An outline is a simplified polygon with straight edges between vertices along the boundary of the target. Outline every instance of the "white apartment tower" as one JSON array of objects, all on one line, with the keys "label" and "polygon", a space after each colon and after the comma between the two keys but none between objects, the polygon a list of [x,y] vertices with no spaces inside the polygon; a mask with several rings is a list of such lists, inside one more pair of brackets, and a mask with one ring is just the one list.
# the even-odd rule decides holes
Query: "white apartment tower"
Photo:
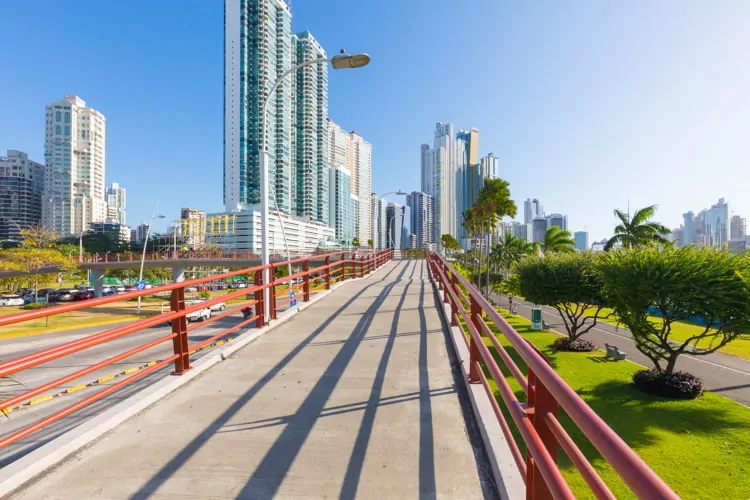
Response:
[{"label": "white apartment tower", "polygon": [[370,207],[366,202],[372,194],[372,145],[366,141],[357,133],[353,131],[350,135],[348,158],[348,163],[352,184],[352,193],[358,200],[355,216],[355,234],[363,245],[372,235],[372,215]]},{"label": "white apartment tower", "polygon": [[122,225],[126,225],[126,189],[121,187],[118,183],[113,182],[107,190],[106,198],[108,217],[115,220]]},{"label": "white apartment tower", "polygon": [[75,95],[65,95],[63,100],[56,101],[46,106],[45,115],[45,173],[43,207],[43,223],[45,227],[63,236],[78,234],[88,228],[89,222],[103,222],[106,217],[105,190],[105,149],[106,129],[104,116],[94,109],[87,107],[85,101]]}]

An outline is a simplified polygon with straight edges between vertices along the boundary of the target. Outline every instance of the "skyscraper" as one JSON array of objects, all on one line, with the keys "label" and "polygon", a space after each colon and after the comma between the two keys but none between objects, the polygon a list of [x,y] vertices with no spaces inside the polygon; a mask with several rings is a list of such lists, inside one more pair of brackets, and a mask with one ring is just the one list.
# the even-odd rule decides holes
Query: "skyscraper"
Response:
[{"label": "skyscraper", "polygon": [[686,245],[692,244],[696,242],[695,235],[695,214],[691,211],[687,211],[683,216],[683,224],[684,228],[683,233],[683,239],[681,243],[683,246]]},{"label": "skyscraper", "polygon": [[387,201],[383,198],[378,197],[375,195],[371,195],[371,207],[372,231],[371,238],[373,241],[373,249],[382,249],[386,248],[387,238],[387,215],[386,211],[387,205]]},{"label": "skyscraper", "polygon": [[[293,64],[293,50],[291,26],[292,15],[289,5],[283,0],[225,0],[224,82],[224,203],[227,212],[249,208],[260,204],[260,158],[262,105],[272,86]],[[293,154],[292,131],[294,77],[287,77],[276,88],[274,97],[270,100],[266,116],[265,146],[269,160],[269,196],[274,197],[280,211],[289,214],[292,207],[292,160]],[[273,209],[276,204],[272,201],[269,206]]]},{"label": "skyscraper", "polygon": [[372,145],[366,141],[354,130],[349,136],[348,164],[352,177],[352,192],[358,200],[355,218],[355,235],[359,238],[360,242],[365,243],[370,237],[372,233],[372,216],[370,208],[366,203],[372,192]]},{"label": "skyscraper", "polygon": [[42,199],[44,183],[44,165],[28,159],[27,153],[15,150],[8,150],[5,157],[0,156],[0,242],[9,240],[14,241],[21,241],[20,230],[40,224],[42,215]]},{"label": "skyscraper", "polygon": [[568,230],[567,216],[557,213],[548,215],[547,218],[548,222],[547,227],[548,228],[555,226],[563,230]]},{"label": "skyscraper", "polygon": [[723,247],[729,239],[729,207],[724,198],[720,198],[716,204],[712,205],[710,209],[702,211],[705,234],[707,239],[706,244],[712,247]]},{"label": "skyscraper", "polygon": [[[351,193],[351,175],[347,168],[342,166],[332,166],[329,170],[330,179],[329,184],[329,225],[335,230],[335,241],[346,246],[350,246],[355,235],[354,232],[355,229],[354,218],[355,201]],[[360,240],[361,244],[365,244],[367,241]]]},{"label": "skyscraper", "polygon": [[588,241],[588,231],[576,231],[575,234],[575,238],[576,248],[580,251],[584,251],[588,250],[589,246]]},{"label": "skyscraper", "polygon": [[426,249],[433,248],[434,241],[433,236],[433,225],[432,221],[433,213],[432,197],[424,192],[414,191],[407,198],[407,204],[410,208],[411,212],[411,230],[415,237],[415,247]]},{"label": "skyscraper", "polygon": [[469,130],[460,130],[457,135],[457,139],[465,141],[466,147],[466,159],[465,163],[468,165],[476,165],[480,163],[479,153],[479,131],[476,127]]},{"label": "skyscraper", "polygon": [[524,203],[524,223],[531,224],[535,217],[544,215],[543,209],[538,199],[533,199],[527,198]]},{"label": "skyscraper", "polygon": [[386,243],[386,248],[405,249],[408,244],[408,240],[404,242],[405,213],[403,205],[395,203],[388,203],[386,207],[386,232],[387,236]]},{"label": "skyscraper", "polygon": [[536,216],[532,221],[532,242],[543,242],[545,238],[546,232],[548,228],[548,219],[542,216]]},{"label": "skyscraper", "polygon": [[[313,220],[328,223],[329,217],[328,191],[329,187],[328,122],[328,68],[326,64],[315,64],[298,70],[295,79],[294,98],[295,120],[295,142],[293,172],[294,191],[291,195],[295,215],[309,217]],[[292,36],[292,43],[295,50],[294,65],[327,57],[324,50],[308,30]]]},{"label": "skyscraper", "polygon": [[109,219],[109,213],[112,213],[115,220],[122,225],[126,225],[126,190],[117,183],[113,182],[107,190],[106,199],[108,214]]},{"label": "skyscraper", "polygon": [[434,195],[436,182],[435,175],[435,159],[434,150],[427,144],[421,144],[421,191],[432,196]]},{"label": "skyscraper", "polygon": [[433,219],[436,230],[434,234],[435,241],[439,241],[442,234],[449,234],[455,237],[459,236],[458,228],[460,224],[461,205],[457,202],[462,198],[460,182],[466,159],[466,144],[464,140],[458,140],[453,124],[440,122],[436,124],[434,149],[435,155],[435,167],[434,175],[435,181],[433,197],[435,215]]},{"label": "skyscraper", "polygon": [[734,215],[731,217],[730,230],[730,240],[741,240],[745,238],[746,234],[746,219],[738,215]]},{"label": "skyscraper", "polygon": [[43,222],[45,227],[61,235],[78,234],[87,229],[90,222],[101,222],[106,218],[105,191],[105,148],[106,136],[104,116],[96,110],[86,107],[86,103],[79,96],[65,95],[64,99],[47,105],[45,112],[45,176],[43,210]]}]

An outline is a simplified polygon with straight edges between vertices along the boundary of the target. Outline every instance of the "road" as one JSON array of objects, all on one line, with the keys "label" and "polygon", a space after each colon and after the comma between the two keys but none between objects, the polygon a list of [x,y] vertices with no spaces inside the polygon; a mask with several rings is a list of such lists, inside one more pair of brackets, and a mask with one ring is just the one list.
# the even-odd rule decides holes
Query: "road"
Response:
[{"label": "road", "polygon": [[[681,355],[677,363],[677,369],[691,373],[703,379],[705,389],[725,396],[746,406],[750,406],[750,362],[740,358],[719,353],[697,356]],[[587,333],[585,338],[593,342],[603,349],[605,343],[616,346],[628,354],[627,359],[650,368],[653,366],[650,360],[636,349],[629,330],[605,323],[597,323],[597,326]],[[543,320],[558,332],[565,332],[564,325],[557,311],[550,307],[543,307]],[[530,319],[531,315],[531,304],[515,297],[513,303],[518,306],[517,310],[520,316]],[[500,298],[496,294],[492,298],[503,307],[508,308],[508,301],[507,297]]]},{"label": "road", "polygon": [[[122,380],[124,370],[143,366],[150,362],[163,359],[173,354],[172,342],[168,341],[56,388],[43,393],[39,396],[62,393],[68,388],[95,382],[98,378],[115,375],[114,379],[101,383],[97,383],[78,391],[57,396],[47,401],[13,410],[5,417],[0,414],[0,436],[6,436],[95,393],[104,387]],[[171,327],[162,324],[17,373],[12,376],[0,380],[0,400],[19,394],[133,348],[171,333]],[[52,424],[28,437],[0,450],[0,468],[137,392],[160,378],[171,375],[174,366],[170,364],[159,370],[85,408]],[[103,326],[82,328],[32,336],[0,339],[0,360],[5,361],[86,337],[119,326],[119,323]],[[237,313],[207,324],[189,332],[189,345],[205,340],[242,321],[240,306],[228,306],[237,309]],[[253,328],[252,323],[227,336],[232,338],[242,334]],[[210,348],[191,354],[192,361],[208,353]]]}]

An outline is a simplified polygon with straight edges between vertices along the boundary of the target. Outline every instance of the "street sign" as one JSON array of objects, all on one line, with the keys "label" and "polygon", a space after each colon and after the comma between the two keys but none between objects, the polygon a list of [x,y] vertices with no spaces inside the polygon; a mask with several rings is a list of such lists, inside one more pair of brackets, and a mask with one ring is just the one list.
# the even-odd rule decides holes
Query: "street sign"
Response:
[{"label": "street sign", "polygon": [[297,303],[296,298],[296,292],[292,291],[289,292],[289,297],[291,301],[290,304],[290,306],[296,306]]},{"label": "street sign", "polygon": [[136,282],[136,289],[139,290],[144,290],[146,287],[146,283],[143,281],[140,281]]}]

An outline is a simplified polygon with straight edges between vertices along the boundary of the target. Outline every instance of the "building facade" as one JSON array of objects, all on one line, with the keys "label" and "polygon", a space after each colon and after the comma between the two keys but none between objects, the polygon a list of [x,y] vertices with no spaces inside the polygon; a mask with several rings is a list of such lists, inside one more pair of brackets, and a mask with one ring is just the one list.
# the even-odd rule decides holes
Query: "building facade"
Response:
[{"label": "building facade", "polygon": [[104,116],[94,109],[87,107],[85,101],[75,95],[65,95],[64,99],[47,105],[45,111],[45,176],[42,220],[45,227],[63,236],[78,234],[87,229],[90,222],[100,222],[106,219],[105,188],[105,154],[106,128]]},{"label": "building facade", "polygon": [[268,154],[269,196],[275,198],[269,206],[273,210],[277,204],[281,212],[290,213],[292,202],[292,169],[293,147],[292,134],[294,78],[288,77],[279,84],[266,112],[266,130],[262,130],[262,106],[273,84],[293,65],[292,18],[290,6],[283,0],[225,0],[224,79],[224,201],[227,212],[260,206],[260,156],[261,140],[265,133],[265,149]]},{"label": "building facade", "polygon": [[[309,255],[319,248],[328,248],[333,244],[335,236],[333,229],[325,224],[305,218],[281,214],[283,221],[283,232],[281,219],[272,211],[269,215],[269,239],[268,244],[270,253],[285,257],[287,248],[292,255]],[[261,228],[261,211],[253,210],[228,213],[210,214],[209,218],[232,216],[234,223],[234,231],[217,235],[216,242],[218,246],[239,250],[249,250],[255,253],[260,253],[262,249]],[[286,234],[286,244],[284,237]]]},{"label": "building facade", "polygon": [[531,224],[534,218],[540,216],[544,216],[544,211],[540,201],[537,199],[533,199],[527,198],[524,203],[524,224]]},{"label": "building facade", "polygon": [[28,159],[28,154],[17,150],[7,150],[7,156],[0,156],[0,243],[4,241],[21,241],[20,230],[41,224],[44,181],[44,165]]},{"label": "building facade", "polygon": [[206,243],[206,224],[207,220],[206,213],[202,210],[191,208],[182,208],[178,227],[177,231],[180,238],[180,246],[186,246],[191,249],[199,248]]},{"label": "building facade", "polygon": [[372,230],[371,237],[374,249],[382,249],[387,248],[386,245],[388,240],[387,235],[387,201],[383,198],[372,195],[370,196],[371,204]]},{"label": "building facade", "polygon": [[407,196],[407,205],[409,206],[411,214],[411,230],[415,237],[414,248],[433,249],[435,244],[433,230],[433,210],[432,197],[424,192],[415,191]]},{"label": "building facade", "polygon": [[[351,246],[353,238],[355,237],[355,216],[354,212],[357,207],[355,199],[351,193],[351,175],[346,167],[337,165],[329,169],[329,225],[334,229],[335,241],[344,246]],[[366,240],[360,240],[360,244],[365,244]]]},{"label": "building facade", "polygon": [[730,228],[730,240],[744,240],[746,236],[746,219],[738,215],[734,215],[731,217]]},{"label": "building facade", "polygon": [[568,230],[568,225],[567,216],[558,213],[554,213],[547,216],[548,223],[546,228],[549,228],[554,226],[566,231]]},{"label": "building facade", "polygon": [[388,203],[386,207],[386,248],[392,248],[400,250],[409,248],[411,233],[408,220],[407,207],[403,205],[395,203]]},{"label": "building facade", "polygon": [[[294,214],[328,224],[329,216],[329,175],[328,90],[328,64],[315,64],[298,70],[295,76],[294,96],[295,124],[292,174],[294,191],[291,195]],[[294,49],[294,65],[328,57],[318,42],[308,30],[292,36],[292,45]]]},{"label": "building facade", "polygon": [[104,234],[115,243],[124,244],[129,243],[131,238],[131,228],[128,226],[115,221],[110,222],[93,222],[89,223],[88,232],[96,234]]},{"label": "building facade", "polygon": [[548,227],[548,219],[542,216],[536,216],[532,221],[532,242],[543,242],[545,238]]},{"label": "building facade", "polygon": [[107,218],[112,219],[121,224],[126,225],[126,211],[127,205],[126,190],[117,183],[113,182],[107,190],[106,196],[107,210]]},{"label": "building facade", "polygon": [[363,244],[369,239],[372,232],[372,226],[371,211],[367,204],[359,202],[368,199],[372,193],[372,145],[354,131],[350,133],[348,157],[349,170],[352,176],[352,193],[358,202],[355,214],[355,235]]},{"label": "building facade", "polygon": [[576,249],[580,251],[585,251],[589,249],[588,236],[588,231],[576,231],[574,237],[575,239]]}]

